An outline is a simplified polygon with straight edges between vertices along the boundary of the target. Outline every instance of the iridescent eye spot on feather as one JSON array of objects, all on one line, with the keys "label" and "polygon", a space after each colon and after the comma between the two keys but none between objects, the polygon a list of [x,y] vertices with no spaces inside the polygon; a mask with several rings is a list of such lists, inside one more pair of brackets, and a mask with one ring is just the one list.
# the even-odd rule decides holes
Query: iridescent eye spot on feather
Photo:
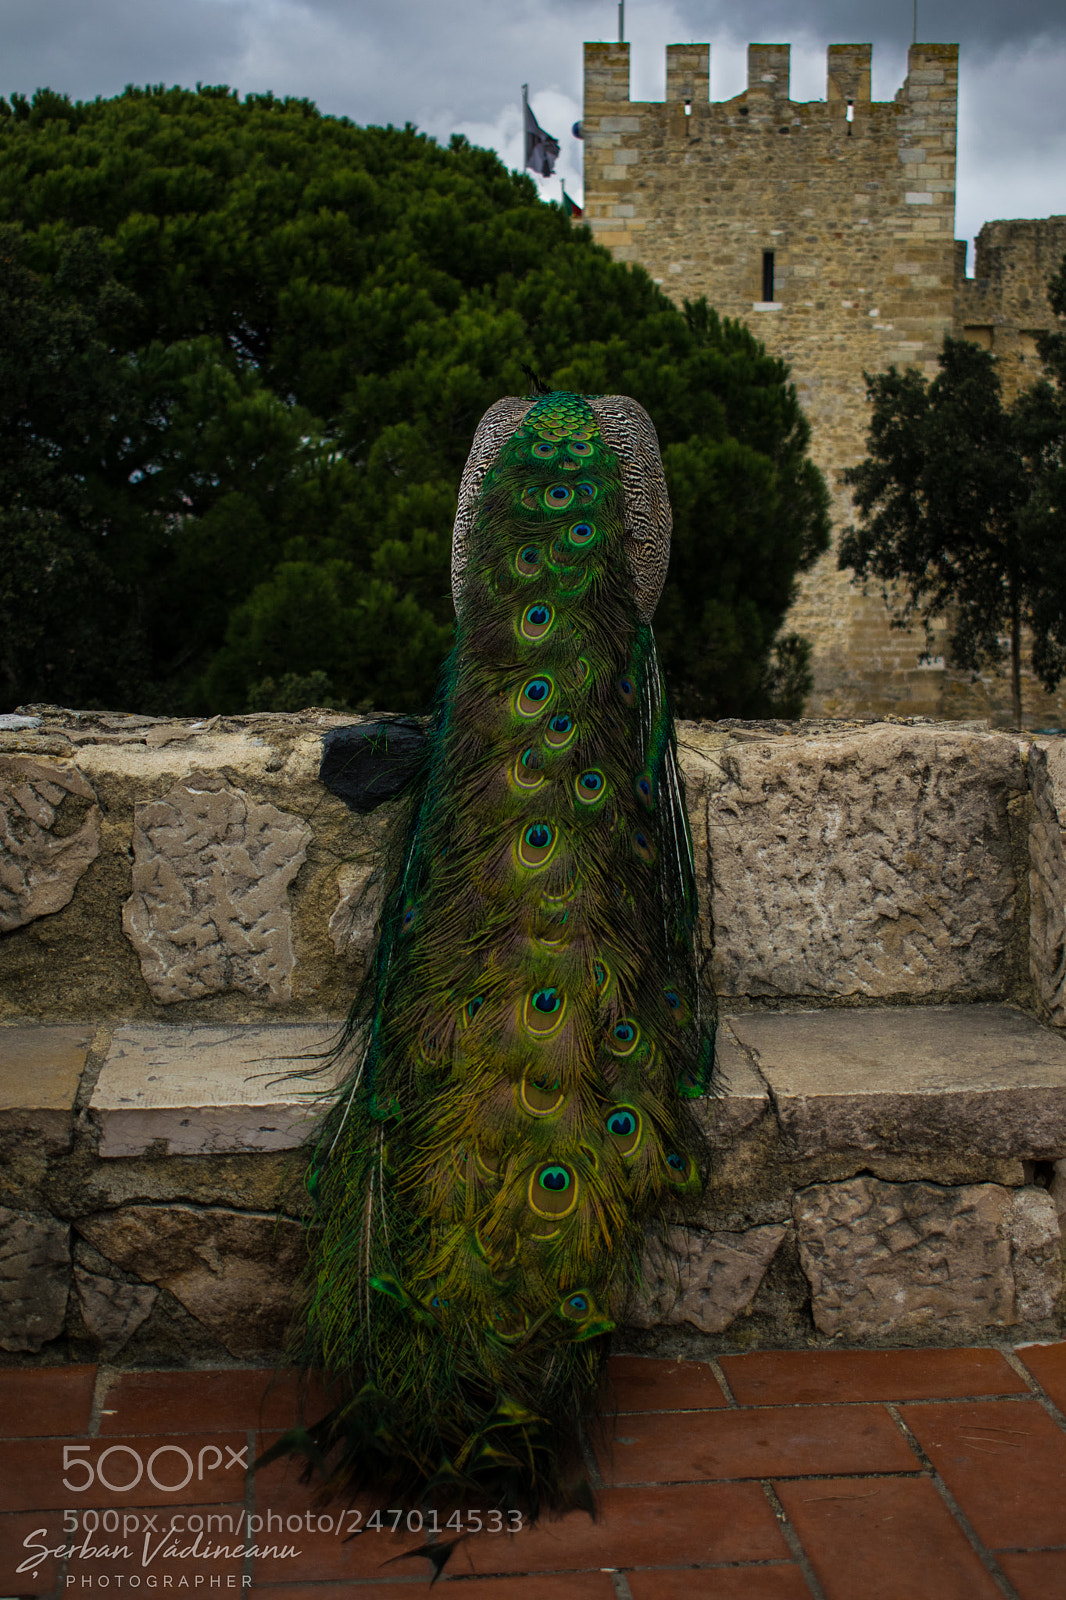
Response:
[{"label": "iridescent eye spot on feather", "polygon": [[605,989],[610,979],[610,970],[604,963],[597,961],[593,963],[593,980],[598,990]]},{"label": "iridescent eye spot on feather", "polygon": [[668,1175],[672,1183],[679,1185],[685,1185],[693,1175],[693,1165],[690,1158],[675,1150],[664,1153],[664,1158]]},{"label": "iridescent eye spot on feather", "polygon": [[512,774],[516,786],[528,792],[539,789],[545,781],[539,770],[543,762],[539,752],[529,746],[517,759]]},{"label": "iridescent eye spot on feather", "polygon": [[592,524],[586,521],[581,521],[571,526],[568,535],[570,544],[576,548],[586,548],[595,537],[596,530]]},{"label": "iridescent eye spot on feather", "polygon": [[535,717],[544,709],[554,693],[554,683],[550,677],[541,676],[529,680],[519,692],[516,701],[516,709],[519,715],[525,718]]},{"label": "iridescent eye spot on feather", "polygon": [[575,790],[578,801],[584,805],[593,805],[599,803],[606,794],[607,785],[603,773],[596,769],[592,769],[581,774],[575,782]]},{"label": "iridescent eye spot on feather", "polygon": [[547,1038],[556,1033],[562,1025],[566,1009],[566,997],[553,987],[543,987],[526,996],[523,1008],[523,1022],[527,1032],[537,1039]]},{"label": "iridescent eye spot on feather", "polygon": [[523,1312],[513,1310],[494,1312],[491,1324],[491,1330],[497,1338],[508,1343],[513,1343],[523,1339],[528,1331],[528,1316]]},{"label": "iridescent eye spot on feather", "polygon": [[598,490],[598,485],[588,481],[584,481],[575,485],[575,492],[579,498],[586,503],[590,503],[597,498]]},{"label": "iridescent eye spot on feather", "polygon": [[576,724],[571,716],[566,713],[558,713],[550,719],[544,738],[545,744],[554,750],[561,750],[571,743],[576,733]]},{"label": "iridescent eye spot on feather", "polygon": [[544,493],[544,503],[549,510],[556,511],[563,509],[570,504],[574,497],[575,489],[567,484],[553,484]]},{"label": "iridescent eye spot on feather", "polygon": [[534,642],[544,638],[551,629],[554,615],[552,607],[542,602],[528,607],[522,617],[519,627],[519,632],[524,639]]},{"label": "iridescent eye spot on feather", "polygon": [[534,576],[538,572],[541,557],[539,549],[535,546],[530,545],[523,548],[516,557],[515,566],[518,573],[522,576]]},{"label": "iridescent eye spot on feather", "polygon": [[572,436],[567,446],[569,452],[576,457],[587,457],[593,455],[593,449],[590,443],[586,440],[582,440]]},{"label": "iridescent eye spot on feather", "polygon": [[401,918],[401,933],[407,934],[413,931],[417,918],[417,907],[414,901],[409,901],[405,906]]},{"label": "iridescent eye spot on feather", "polygon": [[582,1293],[576,1293],[565,1298],[561,1303],[560,1312],[566,1319],[580,1322],[586,1319],[590,1310],[590,1302],[588,1296]]},{"label": "iridescent eye spot on feather", "polygon": [[464,1026],[468,1026],[474,1019],[484,1004],[484,997],[479,995],[470,1000],[463,1009],[462,1018]]},{"label": "iridescent eye spot on feather", "polygon": [[546,1079],[532,1080],[528,1075],[523,1078],[520,1090],[520,1098],[523,1106],[530,1115],[540,1117],[552,1114],[562,1106],[566,1097],[563,1093],[558,1080],[550,1085]]},{"label": "iridescent eye spot on feather", "polygon": [[523,866],[533,869],[546,865],[554,852],[557,840],[555,830],[546,823],[536,823],[525,829],[520,838],[518,849],[519,860]]},{"label": "iridescent eye spot on feather", "polygon": [[607,1130],[622,1155],[627,1156],[634,1153],[641,1141],[641,1119],[635,1109],[628,1106],[618,1107],[609,1114],[606,1120]]},{"label": "iridescent eye spot on feather", "polygon": [[615,1024],[608,1035],[607,1047],[615,1056],[624,1057],[631,1055],[637,1048],[640,1041],[640,1029],[636,1023],[627,1018]]},{"label": "iridescent eye spot on feather", "polygon": [[528,511],[538,511],[543,508],[538,486],[527,486],[522,492],[520,499],[521,506]]},{"label": "iridescent eye spot on feather", "polygon": [[654,862],[656,854],[654,845],[649,836],[642,829],[637,829],[633,835],[633,846],[634,854],[641,860],[647,863]]},{"label": "iridescent eye spot on feather", "polygon": [[534,458],[541,459],[551,459],[556,453],[555,445],[546,439],[542,439],[533,445],[531,453]]},{"label": "iridescent eye spot on feather", "polygon": [[492,1178],[499,1178],[499,1158],[493,1153],[486,1150],[479,1144],[474,1151],[476,1165],[483,1175]]},{"label": "iridescent eye spot on feather", "polygon": [[628,705],[632,705],[636,703],[636,688],[632,679],[628,676],[624,676],[619,679],[618,684],[619,693],[624,702]]},{"label": "iridescent eye spot on feather", "polygon": [[589,661],[584,657],[579,657],[574,663],[571,670],[572,679],[575,687],[581,687],[586,684],[590,677],[591,669]]},{"label": "iridescent eye spot on feather", "polygon": [[690,1010],[688,1002],[678,989],[669,986],[663,991],[666,1004],[669,1010],[671,1022],[679,1029],[686,1027],[690,1020]]},{"label": "iridescent eye spot on feather", "polygon": [[552,1162],[535,1169],[530,1180],[528,1194],[530,1207],[539,1216],[557,1219],[565,1216],[574,1210],[578,1199],[578,1185],[576,1176],[568,1167]]}]

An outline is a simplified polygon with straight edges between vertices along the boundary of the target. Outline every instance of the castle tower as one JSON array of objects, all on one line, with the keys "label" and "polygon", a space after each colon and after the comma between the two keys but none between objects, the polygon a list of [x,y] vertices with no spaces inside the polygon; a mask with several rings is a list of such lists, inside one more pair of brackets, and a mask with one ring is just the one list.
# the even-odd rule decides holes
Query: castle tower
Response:
[{"label": "castle tower", "polygon": [[[666,101],[637,104],[630,99],[628,44],[585,45],[585,220],[618,260],[641,263],[677,302],[703,295],[721,314],[745,321],[773,353],[787,360],[812,429],[812,454],[827,477],[837,531],[851,519],[851,505],[838,473],[863,456],[868,416],[863,372],[913,364],[932,377],[944,335],[954,331],[956,259],[954,232],[957,45],[916,43],[910,50],[906,80],[892,103],[871,101],[871,45],[843,44],[829,47],[826,101],[796,103],[789,98],[789,45],[749,45],[747,88],[728,102],[709,101],[710,48],[705,44],[667,46]],[[814,643],[812,714],[944,714],[944,673],[919,663],[926,651],[925,633],[891,631],[881,595],[861,596],[830,551],[804,580],[788,623]]]}]

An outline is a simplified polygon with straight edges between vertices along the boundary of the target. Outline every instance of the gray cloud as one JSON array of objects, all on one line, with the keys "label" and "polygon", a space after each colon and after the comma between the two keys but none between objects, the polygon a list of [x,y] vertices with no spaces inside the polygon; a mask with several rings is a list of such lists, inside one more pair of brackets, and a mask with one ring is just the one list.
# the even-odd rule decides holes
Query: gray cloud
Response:
[{"label": "gray cloud", "polygon": [[[518,109],[521,83],[528,80],[536,113],[564,146],[559,172],[571,193],[581,195],[580,147],[568,131],[580,113],[582,39],[615,37],[616,0],[539,0],[535,6],[505,8],[491,0],[192,0],[6,0],[0,18],[2,93],[47,85],[81,98],[118,93],[127,83],[228,83],[244,92],[267,89],[312,98],[324,109],[363,122],[414,122],[443,140],[456,128],[517,165],[521,149]],[[969,0],[919,0],[919,37],[961,42],[958,235],[968,238],[989,218],[1066,212],[1066,15],[1060,0]],[[798,100],[825,96],[825,46],[858,38],[874,42],[874,98],[891,99],[903,78],[913,10],[902,0],[891,11],[879,0],[747,1],[741,34],[735,8],[699,0],[627,0],[627,34],[632,42],[632,91],[636,99],[663,96],[665,43],[695,38],[712,42],[712,97],[725,98],[744,86],[747,41],[775,39],[792,42],[792,94]],[[543,192],[558,196],[558,182],[548,180]]]}]

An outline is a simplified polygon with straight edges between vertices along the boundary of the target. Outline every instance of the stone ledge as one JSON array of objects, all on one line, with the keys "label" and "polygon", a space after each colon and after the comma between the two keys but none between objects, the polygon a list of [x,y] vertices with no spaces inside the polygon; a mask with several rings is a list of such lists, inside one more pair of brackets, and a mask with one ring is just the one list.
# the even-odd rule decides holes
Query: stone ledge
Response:
[{"label": "stone ledge", "polygon": [[6,1144],[11,1140],[28,1141],[45,1155],[61,1154],[71,1149],[74,1107],[94,1031],[92,1027],[46,1026],[0,1028],[0,1142]]},{"label": "stone ledge", "polygon": [[935,1007],[870,1008],[733,1016],[727,1022],[739,1041],[752,1052],[769,1089],[786,1159],[798,1159],[846,1150],[897,1153],[964,1151],[1023,1160],[1056,1160],[1066,1155],[1066,1040],[1013,1006],[961,1005]]},{"label": "stone ledge", "polygon": [[89,1114],[100,1133],[98,1153],[104,1159],[139,1155],[162,1146],[171,1156],[293,1149],[302,1143],[327,1079],[311,1075],[291,1076],[304,1058],[326,1051],[336,1038],[339,1024],[307,1025],[280,1024],[215,1027],[126,1027],[117,1029],[90,1100]]},{"label": "stone ledge", "polygon": [[[925,1155],[953,1161],[961,1154],[1017,1161],[1066,1160],[1066,1039],[1025,1013],[1007,1005],[955,1005],[740,1014],[723,1017],[718,1048],[722,1093],[695,1108],[712,1149],[726,1150],[744,1140],[768,1115],[779,1136],[781,1159],[799,1162],[852,1151],[891,1157]],[[156,1153],[187,1156],[296,1149],[303,1141],[325,1079],[298,1070],[302,1059],[327,1051],[341,1025],[337,1021],[316,1024],[274,1023],[117,1027],[89,1101],[89,1119],[99,1132],[98,1154],[106,1159]],[[93,1031],[91,1027],[0,1027],[0,1132],[35,1127],[47,1154],[70,1149],[74,1104]]]}]

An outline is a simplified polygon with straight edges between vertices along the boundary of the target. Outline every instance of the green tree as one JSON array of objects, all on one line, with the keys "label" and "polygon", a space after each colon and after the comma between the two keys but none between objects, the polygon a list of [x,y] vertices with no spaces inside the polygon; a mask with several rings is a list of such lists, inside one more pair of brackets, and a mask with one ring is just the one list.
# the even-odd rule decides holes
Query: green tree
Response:
[{"label": "green tree", "polygon": [[527,364],[558,388],[632,393],[655,418],[676,506],[676,556],[658,627],[679,710],[689,715],[757,715],[798,711],[807,672],[802,642],[777,638],[799,572],[828,544],[827,494],[806,455],[807,429],[786,372],[747,331],[696,305],[682,315],[644,272],[616,263],[557,207],[540,204],[533,184],[458,136],[444,149],[412,128],[358,128],[303,101],[155,87],[78,105],[45,91],[0,105],[0,221],[22,227],[23,264],[53,301],[65,249],[91,228],[115,283],[130,295],[123,313],[98,322],[110,367],[122,380],[123,425],[88,430],[80,480],[93,488],[82,526],[109,530],[95,545],[127,613],[136,671],[88,683],[81,698],[136,697],[146,709],[236,710],[312,683],[350,706],[413,710],[427,704],[450,631],[449,542],[459,476],[479,416],[501,393],[523,393]]},{"label": "green tree", "polygon": [[993,356],[970,342],[946,338],[939,360],[940,373],[929,383],[914,369],[867,376],[868,395],[873,405],[866,459],[846,473],[861,520],[840,542],[839,567],[854,569],[857,582],[872,576],[898,588],[892,602],[899,627],[949,614],[952,620],[951,651],[957,665],[972,670],[1003,660],[1002,636],[1007,634],[1014,720],[1021,726],[1022,627],[1032,630],[1034,668],[1050,693],[1066,670],[1066,559],[1053,532],[1055,496],[1050,473],[1056,458],[1061,462],[1064,438],[1061,396],[1046,382],[1005,408]]},{"label": "green tree", "polygon": [[137,651],[136,632],[125,620],[131,596],[105,556],[106,524],[93,516],[92,490],[86,479],[86,458],[94,442],[105,450],[129,423],[128,376],[109,348],[104,324],[129,309],[133,298],[116,283],[94,238],[81,231],[64,240],[51,293],[23,262],[23,241],[18,228],[0,228],[0,691],[9,699],[49,700],[59,690],[80,703],[103,674],[122,674]]}]

